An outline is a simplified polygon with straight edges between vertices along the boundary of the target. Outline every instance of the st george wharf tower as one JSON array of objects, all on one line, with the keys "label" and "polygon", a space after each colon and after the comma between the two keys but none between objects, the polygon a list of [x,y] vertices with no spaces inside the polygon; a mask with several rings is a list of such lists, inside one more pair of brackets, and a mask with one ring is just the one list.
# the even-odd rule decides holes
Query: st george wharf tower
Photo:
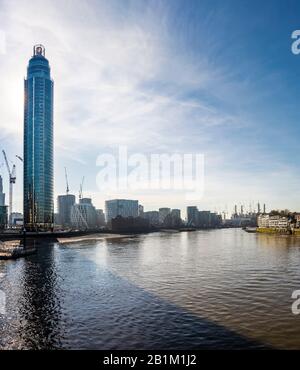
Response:
[{"label": "st george wharf tower", "polygon": [[53,205],[53,82],[50,75],[49,61],[45,57],[45,48],[41,45],[35,45],[33,49],[33,55],[29,61],[24,88],[25,97],[24,102],[24,151],[23,155],[24,163],[24,226],[27,230],[51,230],[53,227],[54,210]]}]

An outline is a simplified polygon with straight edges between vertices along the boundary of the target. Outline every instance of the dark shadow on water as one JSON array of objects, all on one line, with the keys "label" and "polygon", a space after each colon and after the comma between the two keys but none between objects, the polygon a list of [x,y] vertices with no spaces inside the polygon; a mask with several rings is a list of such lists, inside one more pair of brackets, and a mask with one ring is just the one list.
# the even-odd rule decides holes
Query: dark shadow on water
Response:
[{"label": "dark shadow on water", "polygon": [[[171,350],[214,349],[272,349],[263,343],[245,337],[223,326],[190,313],[185,310],[138,287],[124,279],[110,272],[106,272],[113,281],[113,297],[110,297],[108,310],[99,309],[98,314],[94,313],[90,318],[94,323],[93,327],[89,329],[89,333],[83,333],[84,341],[77,348],[96,349],[139,349],[156,350],[160,349]],[[93,306],[101,307],[102,303],[93,296]],[[124,312],[120,316],[120,308]],[[114,319],[119,316],[119,322]]]},{"label": "dark shadow on water", "polygon": [[[38,255],[27,258],[23,271],[21,292],[16,301],[17,328],[14,332],[16,343],[21,343],[23,348],[42,349],[67,348],[72,349],[145,349],[149,350],[220,349],[264,349],[271,348],[264,344],[247,338],[227,328],[192,314],[138,287],[126,280],[72,250],[60,250],[57,261],[52,246],[40,248]],[[13,268],[17,268],[17,263]]]}]

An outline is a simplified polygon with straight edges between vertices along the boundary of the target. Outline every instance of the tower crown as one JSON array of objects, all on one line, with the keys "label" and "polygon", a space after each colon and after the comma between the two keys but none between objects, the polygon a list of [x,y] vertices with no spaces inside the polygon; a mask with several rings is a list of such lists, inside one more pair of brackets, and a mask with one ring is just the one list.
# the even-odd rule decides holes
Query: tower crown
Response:
[{"label": "tower crown", "polygon": [[36,44],[38,45],[34,45],[33,52],[34,56],[41,56],[45,57],[45,47],[41,44]]},{"label": "tower crown", "polygon": [[50,79],[50,69],[48,60],[45,57],[45,48],[42,44],[38,44],[33,46],[33,55],[30,60],[29,63],[27,71],[27,78],[34,77],[44,77]]}]

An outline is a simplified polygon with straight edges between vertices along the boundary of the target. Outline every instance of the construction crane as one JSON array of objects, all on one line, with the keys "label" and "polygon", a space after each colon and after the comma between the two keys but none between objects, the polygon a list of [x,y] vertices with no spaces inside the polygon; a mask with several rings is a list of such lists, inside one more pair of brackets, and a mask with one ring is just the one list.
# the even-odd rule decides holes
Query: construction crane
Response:
[{"label": "construction crane", "polygon": [[79,196],[79,200],[83,199],[82,198],[83,190],[84,177],[83,175],[82,181],[80,185]]},{"label": "construction crane", "polygon": [[9,177],[9,224],[10,228],[12,225],[11,220],[12,222],[12,213],[13,195],[13,184],[15,184],[16,180],[16,167],[14,163],[11,170],[10,168],[5,151],[3,149],[2,151],[6,165],[8,171]]},{"label": "construction crane", "polygon": [[23,158],[18,155],[15,156],[19,159],[19,160],[23,162]]},{"label": "construction crane", "polygon": [[66,193],[68,196],[69,192],[69,186],[68,181],[67,170],[65,166],[65,173],[66,187]]}]

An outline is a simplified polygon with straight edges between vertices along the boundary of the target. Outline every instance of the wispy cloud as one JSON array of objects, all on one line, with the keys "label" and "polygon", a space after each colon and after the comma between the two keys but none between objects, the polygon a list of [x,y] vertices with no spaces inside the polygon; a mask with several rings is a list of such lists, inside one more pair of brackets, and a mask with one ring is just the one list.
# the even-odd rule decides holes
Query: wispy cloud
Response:
[{"label": "wispy cloud", "polygon": [[[213,197],[218,198],[220,193],[231,202],[231,192],[229,184],[224,191],[220,176],[230,184],[230,175],[235,174],[235,196],[242,199],[245,188],[245,175],[248,169],[242,152],[246,141],[237,134],[243,130],[257,130],[252,118],[244,108],[255,95],[252,90],[252,81],[237,77],[238,71],[233,71],[229,65],[218,64],[213,58],[219,46],[214,38],[208,38],[215,13],[211,12],[204,17],[202,27],[207,33],[194,36],[203,39],[202,48],[193,51],[184,45],[184,40],[193,30],[177,21],[178,27],[183,31],[174,36],[174,25],[170,21],[170,7],[163,1],[144,2],[126,1],[38,1],[6,0],[0,6],[1,24],[5,33],[7,44],[6,55],[0,58],[1,89],[0,114],[1,141],[13,151],[21,144],[23,113],[23,88],[22,81],[33,44],[44,43],[55,83],[56,192],[63,192],[63,168],[66,164],[73,173],[73,181],[78,184],[83,170],[87,176],[88,192],[95,194],[96,157],[103,151],[109,150],[120,144],[128,146],[130,150],[143,152],[176,151],[196,151],[206,154],[208,170],[207,175],[208,193],[202,204],[211,204]],[[263,155],[263,149],[253,141],[253,159]],[[165,195],[156,194],[158,202],[169,203]],[[226,170],[228,163],[236,157],[237,161],[236,171],[232,165]],[[102,193],[97,197],[99,204],[106,198]]]}]

